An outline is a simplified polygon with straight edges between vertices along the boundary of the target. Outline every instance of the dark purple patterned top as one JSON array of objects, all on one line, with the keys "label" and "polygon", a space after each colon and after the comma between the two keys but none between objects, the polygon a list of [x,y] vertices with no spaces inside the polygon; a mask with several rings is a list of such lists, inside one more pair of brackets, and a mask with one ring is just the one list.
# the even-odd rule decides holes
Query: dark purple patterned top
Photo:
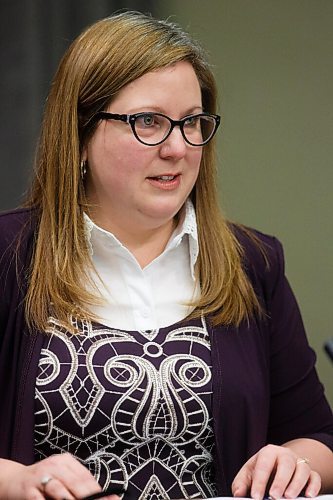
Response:
[{"label": "dark purple patterned top", "polygon": [[187,320],[159,330],[132,332],[115,329],[88,322],[78,323],[79,335],[71,335],[54,318],[50,322],[50,336],[46,337],[40,359],[36,386],[35,427],[35,447],[36,461],[55,453],[70,452],[89,468],[103,488],[109,485],[124,485],[131,498],[146,499],[209,498],[216,493],[213,474],[212,453],[214,439],[212,429],[211,406],[212,387],[211,376],[211,359],[209,335],[204,320]]}]

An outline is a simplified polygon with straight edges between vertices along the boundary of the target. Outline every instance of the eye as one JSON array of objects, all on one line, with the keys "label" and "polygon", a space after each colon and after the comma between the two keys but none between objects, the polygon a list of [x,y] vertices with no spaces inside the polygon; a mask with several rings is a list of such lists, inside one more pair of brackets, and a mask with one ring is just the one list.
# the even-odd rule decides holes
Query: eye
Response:
[{"label": "eye", "polygon": [[193,116],[186,117],[185,122],[184,120],[184,125],[187,127],[194,127],[198,126],[198,125],[200,121],[200,116],[196,115],[191,115]]},{"label": "eye", "polygon": [[136,118],[136,126],[144,128],[149,128],[157,124],[157,121],[155,115],[150,113],[146,113],[141,115]]}]

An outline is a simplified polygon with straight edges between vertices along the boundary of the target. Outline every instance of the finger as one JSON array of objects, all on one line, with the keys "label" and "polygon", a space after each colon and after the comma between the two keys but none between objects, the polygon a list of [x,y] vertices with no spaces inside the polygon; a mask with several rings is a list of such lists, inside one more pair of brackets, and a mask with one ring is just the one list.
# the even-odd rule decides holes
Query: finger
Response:
[{"label": "finger", "polygon": [[310,476],[307,487],[306,486],[305,492],[305,496],[308,497],[313,497],[318,496],[321,489],[321,478],[319,474],[315,471],[311,471]]},{"label": "finger", "polygon": [[25,495],[26,500],[45,500],[45,496],[36,488],[31,488],[31,489],[27,491],[26,496]]},{"label": "finger", "polygon": [[233,496],[238,497],[247,496],[245,495],[249,492],[252,481],[252,472],[254,467],[256,455],[249,459],[238,472],[234,479],[231,487]]},{"label": "finger", "polygon": [[44,496],[42,498],[46,497],[58,500],[64,499],[69,500],[74,500],[75,498],[70,492],[68,488],[59,480],[55,478],[52,478],[45,486],[43,489]]},{"label": "finger", "polygon": [[245,497],[247,494],[250,488],[251,482],[251,476],[249,472],[242,472],[241,476],[237,477],[233,483],[232,486],[232,495],[235,497]]},{"label": "finger", "polygon": [[76,474],[70,475],[65,474],[64,483],[67,488],[72,494],[76,498],[83,498],[95,493],[101,492],[102,488],[101,487],[94,478],[93,476],[89,477],[83,477],[79,478]]},{"label": "finger", "polygon": [[244,484],[237,487],[238,488],[233,488],[232,491],[232,496],[235,497],[246,497],[249,490],[249,487]]},{"label": "finger", "polygon": [[[284,494],[287,488],[293,479],[297,466],[293,456],[285,454],[278,459],[276,469],[272,483],[269,490],[269,495],[273,498],[281,498]],[[306,477],[305,482],[302,487],[304,487],[309,476],[307,473]]]},{"label": "finger", "polygon": [[310,479],[311,475],[311,469],[307,463],[300,462],[295,464],[296,466],[294,474],[291,480],[284,493],[285,498],[296,498],[305,487]]},{"label": "finger", "polygon": [[276,453],[267,453],[267,446],[266,449],[262,449],[257,455],[257,459],[254,468],[252,476],[251,497],[257,499],[262,499],[265,495],[268,483],[272,474],[275,469],[276,465]]},{"label": "finger", "polygon": [[71,483],[69,489],[76,498],[81,498],[90,494],[93,492],[101,492],[102,490],[100,485],[91,473],[88,468],[77,460],[72,455],[68,454],[67,456],[69,464],[69,470],[71,471],[72,475]]},{"label": "finger", "polygon": [[67,453],[65,454],[49,457],[48,461],[49,473],[63,484],[66,489],[73,495],[68,498],[82,498],[92,493],[101,491],[101,487],[92,475],[88,469],[71,455]]}]

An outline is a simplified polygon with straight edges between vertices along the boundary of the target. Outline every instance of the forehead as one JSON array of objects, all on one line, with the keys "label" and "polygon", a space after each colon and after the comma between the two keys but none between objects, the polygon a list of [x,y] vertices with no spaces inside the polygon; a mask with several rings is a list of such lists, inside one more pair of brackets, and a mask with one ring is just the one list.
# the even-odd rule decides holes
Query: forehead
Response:
[{"label": "forehead", "polygon": [[149,106],[153,108],[165,108],[173,102],[176,106],[187,107],[185,106],[196,107],[201,106],[201,91],[199,81],[192,65],[186,61],[181,61],[171,65],[149,72],[123,87],[119,92],[110,105],[110,111],[118,112],[114,109],[120,106],[126,106],[126,112],[135,111],[128,109],[137,106]]}]

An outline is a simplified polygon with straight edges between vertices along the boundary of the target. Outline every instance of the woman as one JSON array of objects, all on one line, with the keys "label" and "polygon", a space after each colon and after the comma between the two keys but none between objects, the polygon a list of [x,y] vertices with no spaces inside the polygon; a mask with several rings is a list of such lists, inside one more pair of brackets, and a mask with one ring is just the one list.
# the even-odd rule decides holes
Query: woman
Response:
[{"label": "woman", "polygon": [[112,486],[123,488],[129,498],[172,498],[209,497],[218,494],[262,498],[267,493],[273,497],[312,496],[333,490],[333,418],[314,368],[314,355],[307,342],[297,304],[284,276],[282,248],[276,239],[226,222],[219,213],[215,183],[214,135],[218,127],[215,81],[201,48],[177,26],[136,13],[122,13],[101,21],[86,30],[71,46],[60,64],[47,101],[32,192],[25,208],[1,215],[1,284],[4,291],[1,303],[1,400],[5,403],[0,412],[0,498],[81,498]]}]

